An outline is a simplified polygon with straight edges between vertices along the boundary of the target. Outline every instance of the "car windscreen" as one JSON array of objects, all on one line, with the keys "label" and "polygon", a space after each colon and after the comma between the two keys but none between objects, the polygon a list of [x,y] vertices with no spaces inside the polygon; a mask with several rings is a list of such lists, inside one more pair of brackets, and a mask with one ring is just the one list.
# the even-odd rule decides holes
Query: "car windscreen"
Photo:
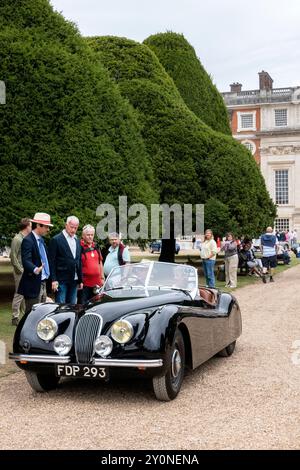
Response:
[{"label": "car windscreen", "polygon": [[194,268],[189,266],[169,263],[153,262],[149,263],[139,263],[116,267],[110,274],[106,281],[103,291],[115,289],[125,289],[129,288],[133,289],[137,288],[156,289],[162,289],[166,288],[173,289],[180,289],[190,291],[194,290],[197,286],[197,272]]}]

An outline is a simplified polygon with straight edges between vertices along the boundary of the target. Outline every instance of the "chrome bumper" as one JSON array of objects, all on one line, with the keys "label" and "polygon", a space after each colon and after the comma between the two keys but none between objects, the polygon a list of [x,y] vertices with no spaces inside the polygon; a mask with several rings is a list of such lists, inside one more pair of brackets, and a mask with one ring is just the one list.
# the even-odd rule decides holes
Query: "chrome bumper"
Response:
[{"label": "chrome bumper", "polygon": [[[149,360],[129,360],[115,359],[93,358],[93,364],[98,366],[107,367],[129,367],[144,368],[148,368],[163,367],[163,359]],[[52,364],[68,364],[71,360],[70,356],[56,356],[19,354],[9,353],[9,359],[19,362],[24,362]]]},{"label": "chrome bumper", "polygon": [[43,355],[37,355],[19,354],[9,353],[9,359],[19,362],[32,362],[37,363],[62,364],[69,363],[70,361],[70,356],[65,356]]},{"label": "chrome bumper", "polygon": [[132,360],[124,359],[126,360],[116,359],[115,359],[94,358],[93,363],[95,365],[106,367],[130,367],[147,368],[151,368],[160,367],[164,364],[162,359],[152,360]]}]

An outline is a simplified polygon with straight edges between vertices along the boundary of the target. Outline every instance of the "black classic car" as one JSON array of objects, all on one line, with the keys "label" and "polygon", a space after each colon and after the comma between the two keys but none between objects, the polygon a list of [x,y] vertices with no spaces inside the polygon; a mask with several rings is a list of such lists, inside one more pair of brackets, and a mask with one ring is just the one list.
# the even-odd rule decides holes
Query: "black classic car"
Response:
[{"label": "black classic car", "polygon": [[186,366],[193,369],[215,355],[229,356],[234,352],[236,340],[241,335],[241,313],[237,302],[231,294],[203,287],[199,288],[197,270],[192,266],[158,262],[146,262],[117,267],[111,272],[99,293],[85,305],[61,305],[54,303],[46,303],[35,305],[30,313],[20,321],[14,337],[13,352],[10,356],[24,372],[31,387],[38,392],[48,391],[56,387],[61,377],[81,377],[106,380],[113,376],[136,376],[152,379],[155,398],[165,401],[173,400],[180,391]]}]

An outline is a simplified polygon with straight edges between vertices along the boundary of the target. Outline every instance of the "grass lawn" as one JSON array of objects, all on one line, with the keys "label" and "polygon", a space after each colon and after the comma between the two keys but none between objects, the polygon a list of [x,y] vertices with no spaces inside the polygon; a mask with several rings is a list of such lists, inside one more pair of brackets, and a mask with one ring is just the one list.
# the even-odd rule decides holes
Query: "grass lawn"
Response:
[{"label": "grass lawn", "polygon": [[[0,341],[4,342],[6,350],[6,357],[11,350],[12,352],[12,343],[13,335],[15,331],[15,327],[11,325],[11,301],[14,289],[12,269],[8,261],[3,262],[0,263]],[[176,262],[190,264],[194,266],[198,269],[199,277],[199,284],[204,285],[205,283],[199,255],[187,256],[183,254],[176,255]],[[9,361],[7,359],[5,364],[0,364],[0,378],[19,370],[13,361]],[[238,288],[241,288],[250,284],[262,282],[261,279],[252,276],[246,275],[244,276],[238,276]],[[292,254],[290,265],[278,265],[275,272],[277,274],[298,264],[300,261]],[[159,255],[152,255],[147,252],[132,257],[132,262],[137,262],[145,259],[158,260]],[[225,281],[216,281],[216,287],[217,287],[225,291],[231,291],[234,293],[234,289],[228,289],[224,287]],[[217,265],[222,263],[223,261],[222,257],[218,257]]]},{"label": "grass lawn", "polygon": [[[241,288],[248,285],[256,283],[262,283],[261,279],[253,276],[245,275],[242,276],[238,275],[238,287],[236,288]],[[275,274],[274,276],[276,282],[276,275],[286,270],[299,264],[300,260],[298,257],[297,259],[293,253],[291,256],[291,261],[290,265],[278,264],[275,270]],[[225,291],[229,291],[234,293],[235,289],[228,289],[224,287],[225,282],[216,281],[216,287],[217,287]]]},{"label": "grass lawn", "polygon": [[18,371],[18,368],[13,361],[8,360],[8,352],[12,352],[12,343],[13,335],[15,331],[16,327],[11,325],[11,303],[6,303],[2,302],[0,305],[0,341],[4,342],[6,351],[6,364],[0,364],[0,378],[7,375]]}]

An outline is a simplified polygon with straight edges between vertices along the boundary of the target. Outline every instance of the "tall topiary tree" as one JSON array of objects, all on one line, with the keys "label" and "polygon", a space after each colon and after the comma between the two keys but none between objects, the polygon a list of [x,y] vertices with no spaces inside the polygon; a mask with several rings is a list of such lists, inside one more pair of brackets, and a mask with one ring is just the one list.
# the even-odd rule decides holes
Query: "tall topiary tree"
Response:
[{"label": "tall topiary tree", "polygon": [[143,42],[152,49],[168,73],[173,79],[183,99],[187,105],[199,118],[213,129],[231,136],[228,114],[222,97],[198,58],[193,47],[188,42],[183,35],[171,32],[152,35]]},{"label": "tall topiary tree", "polygon": [[201,197],[201,192],[198,184],[193,157],[191,153],[187,151],[181,129],[181,121],[189,112],[173,82],[159,62],[154,53],[147,47],[128,39],[112,37],[101,37],[99,38],[87,38],[88,43],[98,52],[99,59],[109,71],[112,78],[116,80],[122,93],[131,103],[137,111],[144,139],[158,182],[160,190],[160,201],[171,204],[175,202],[191,202]]},{"label": "tall topiary tree", "polygon": [[76,27],[54,11],[47,0],[0,0],[0,76],[6,83],[6,105],[0,107],[0,211],[1,233],[10,236],[13,232],[19,218],[32,215],[37,211],[48,211],[53,217],[56,230],[60,229],[65,217],[73,213],[79,216],[82,223],[96,222],[95,210],[101,202],[117,203],[118,195],[127,195],[129,204],[135,202],[149,203],[157,200],[151,170],[135,111],[121,95],[117,86],[111,79],[95,54],[81,37]]},{"label": "tall topiary tree", "polygon": [[[238,230],[249,233],[260,231],[269,223],[273,221],[275,214],[275,208],[267,192],[263,178],[253,158],[245,148],[230,137],[214,131],[206,125],[186,106],[172,80],[165,71],[155,55],[148,47],[126,39],[111,37],[88,38],[88,42],[98,53],[99,61],[104,63],[113,79],[118,82],[121,92],[137,110],[142,129],[142,134],[159,182],[161,202],[174,203],[204,203],[212,197],[222,203]],[[171,261],[170,249],[165,257]]]}]

